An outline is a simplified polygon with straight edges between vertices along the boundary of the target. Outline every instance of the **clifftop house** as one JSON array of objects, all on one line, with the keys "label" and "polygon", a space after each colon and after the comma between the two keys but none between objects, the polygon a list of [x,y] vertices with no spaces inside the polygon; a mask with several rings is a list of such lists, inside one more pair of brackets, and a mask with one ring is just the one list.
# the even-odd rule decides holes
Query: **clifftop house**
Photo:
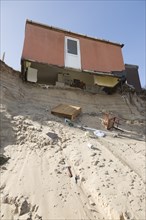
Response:
[{"label": "clifftop house", "polygon": [[55,85],[56,84],[62,85],[65,84],[78,87],[82,85],[87,88],[91,88],[96,86],[100,86],[113,88],[122,80],[125,73],[125,67],[122,54],[122,50],[123,44],[121,44],[76,33],[50,26],[27,20],[25,30],[25,36],[23,50],[21,60],[22,75],[23,79],[29,81]]}]

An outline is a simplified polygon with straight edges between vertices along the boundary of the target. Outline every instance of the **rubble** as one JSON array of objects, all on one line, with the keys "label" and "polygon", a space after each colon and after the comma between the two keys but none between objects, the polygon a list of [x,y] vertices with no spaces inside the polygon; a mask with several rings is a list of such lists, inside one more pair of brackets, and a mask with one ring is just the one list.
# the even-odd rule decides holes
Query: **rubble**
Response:
[{"label": "rubble", "polygon": [[11,157],[6,157],[6,156],[0,153],[0,166],[1,166],[7,162],[10,158]]}]

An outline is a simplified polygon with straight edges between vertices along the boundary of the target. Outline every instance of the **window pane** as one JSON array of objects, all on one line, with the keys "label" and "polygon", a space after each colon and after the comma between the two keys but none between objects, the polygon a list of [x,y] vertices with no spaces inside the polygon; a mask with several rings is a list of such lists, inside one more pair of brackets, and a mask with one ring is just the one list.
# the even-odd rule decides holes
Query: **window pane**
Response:
[{"label": "window pane", "polygon": [[77,41],[72,40],[68,39],[67,40],[67,52],[72,54],[77,55]]}]

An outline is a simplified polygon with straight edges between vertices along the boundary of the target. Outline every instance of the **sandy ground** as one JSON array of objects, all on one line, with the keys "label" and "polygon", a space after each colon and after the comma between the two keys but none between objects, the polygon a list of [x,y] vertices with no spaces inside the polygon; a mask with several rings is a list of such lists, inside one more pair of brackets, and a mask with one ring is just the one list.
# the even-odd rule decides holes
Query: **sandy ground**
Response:
[{"label": "sandy ground", "polygon": [[[146,208],[145,193],[145,185],[146,181],[145,170],[145,143],[144,139],[145,129],[145,125],[144,104],[138,97],[134,95],[132,104],[126,95],[113,94],[111,97],[104,94],[91,94],[75,89],[43,88],[29,83],[22,83],[17,74],[10,69],[3,66],[1,74],[1,151],[5,156],[10,157],[7,163],[1,166],[0,186],[1,196],[1,206],[0,208],[2,220],[24,220],[79,219],[105,219],[124,220],[133,219],[144,220]],[[68,126],[63,119],[51,114],[51,109],[61,103],[72,104],[82,107],[82,112],[75,122],[73,127]],[[125,129],[133,138],[119,136],[119,131],[107,132],[101,122],[102,116],[104,111],[110,111],[117,115],[121,118],[121,128]],[[76,125],[86,126],[105,131],[106,137],[93,137],[93,133],[76,127]],[[69,177],[68,167],[70,165],[73,177]],[[75,175],[77,175],[78,179],[76,184]]]}]

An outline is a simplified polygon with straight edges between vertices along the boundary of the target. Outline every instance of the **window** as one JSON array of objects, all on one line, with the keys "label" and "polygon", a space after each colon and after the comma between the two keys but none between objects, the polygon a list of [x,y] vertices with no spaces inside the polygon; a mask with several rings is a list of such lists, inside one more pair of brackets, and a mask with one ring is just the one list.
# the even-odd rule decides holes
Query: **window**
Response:
[{"label": "window", "polygon": [[67,39],[67,52],[71,54],[77,55],[78,54],[77,51],[77,41],[69,39]]},{"label": "window", "polygon": [[81,65],[80,50],[80,43],[79,39],[74,38],[67,36],[65,36],[64,53],[65,53],[64,60],[65,67],[79,69],[81,69]]}]

